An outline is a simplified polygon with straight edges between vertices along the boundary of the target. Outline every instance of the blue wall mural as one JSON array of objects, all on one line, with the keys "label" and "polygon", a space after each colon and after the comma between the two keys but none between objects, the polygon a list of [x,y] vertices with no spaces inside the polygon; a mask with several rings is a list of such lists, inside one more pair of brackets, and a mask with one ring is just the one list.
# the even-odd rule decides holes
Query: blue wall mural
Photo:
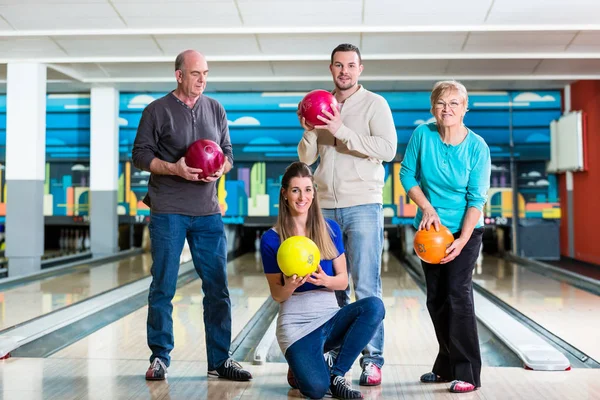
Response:
[{"label": "blue wall mural", "polygon": [[[514,92],[513,91],[470,92],[469,109],[464,123],[484,138],[490,147],[494,165],[491,196],[486,213],[489,221],[497,217],[505,218],[512,209],[512,198],[506,163],[509,159],[511,128],[515,146],[514,150],[520,166],[519,191],[523,200],[523,217],[540,218],[560,218],[555,176],[545,174],[545,163],[550,157],[550,122],[561,115],[561,93],[556,91]],[[285,166],[297,158],[296,146],[302,135],[295,110],[304,93],[205,93],[223,104],[227,112],[236,168],[219,182],[219,197],[223,214],[230,223],[242,223],[246,217],[276,215],[277,188]],[[87,193],[89,179],[90,113],[90,94],[49,94],[47,98],[47,193],[51,206],[45,208],[45,215],[87,215]],[[414,215],[415,207],[400,187],[397,175],[406,145],[414,128],[421,123],[431,120],[429,92],[379,92],[387,100],[392,110],[398,136],[398,160],[386,165],[386,183],[384,191],[385,215],[393,218],[394,223],[407,223]],[[133,216],[140,222],[150,213],[141,201],[146,192],[148,173],[135,169],[129,161],[138,123],[145,106],[165,93],[121,93],[119,109],[119,150],[120,154],[119,187],[119,214]],[[0,162],[4,164],[6,137],[6,96],[0,94]],[[0,215],[4,215],[5,190],[4,175],[0,169]]]}]

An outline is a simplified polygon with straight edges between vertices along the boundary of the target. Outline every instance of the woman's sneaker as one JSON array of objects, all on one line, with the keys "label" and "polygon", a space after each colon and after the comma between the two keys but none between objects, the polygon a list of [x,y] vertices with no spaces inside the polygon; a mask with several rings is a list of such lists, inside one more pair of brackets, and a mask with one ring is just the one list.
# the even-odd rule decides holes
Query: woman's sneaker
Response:
[{"label": "woman's sneaker", "polygon": [[167,368],[161,359],[157,357],[152,362],[146,373],[145,378],[147,380],[152,380],[150,381],[159,380],[164,380],[167,376]]},{"label": "woman's sneaker", "polygon": [[450,386],[449,391],[455,393],[461,393],[470,392],[476,390],[476,387],[472,384],[468,382],[457,380],[453,380],[455,381],[452,381]]},{"label": "woman's sneaker", "polygon": [[361,392],[353,389],[349,386],[346,380],[343,376],[336,376],[331,376],[330,393],[333,398],[342,399],[362,399],[363,397]]}]

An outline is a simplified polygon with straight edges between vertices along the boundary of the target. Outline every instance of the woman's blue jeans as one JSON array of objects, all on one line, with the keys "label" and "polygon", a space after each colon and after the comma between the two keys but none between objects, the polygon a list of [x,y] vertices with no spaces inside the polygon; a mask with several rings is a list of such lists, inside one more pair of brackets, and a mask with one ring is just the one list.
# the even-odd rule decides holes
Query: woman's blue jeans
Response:
[{"label": "woman's blue jeans", "polygon": [[[345,306],[339,310],[333,318],[312,332],[290,346],[287,350],[285,356],[294,375],[297,384],[302,394],[310,398],[317,399],[322,398],[329,388],[331,375],[345,375],[380,326],[385,315],[384,305],[381,299],[374,297],[367,297]],[[323,354],[331,349],[337,349],[337,356],[330,371]]]}]

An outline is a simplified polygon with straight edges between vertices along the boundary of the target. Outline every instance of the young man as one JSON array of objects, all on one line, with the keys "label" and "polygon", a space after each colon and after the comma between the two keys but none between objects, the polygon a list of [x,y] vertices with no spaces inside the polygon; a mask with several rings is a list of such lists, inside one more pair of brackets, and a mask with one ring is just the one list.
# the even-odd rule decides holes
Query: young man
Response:
[{"label": "young man", "polygon": [[[335,87],[333,93],[341,109],[334,108],[333,113],[326,112],[318,118],[324,123],[313,128],[308,125],[298,112],[300,122],[305,131],[298,147],[298,154],[301,161],[310,165],[321,159],[315,175],[319,199],[325,217],[335,220],[342,229],[348,262],[348,268],[355,290],[356,300],[372,296],[381,297],[381,257],[383,245],[383,197],[384,175],[383,161],[389,162],[396,156],[397,136],[390,107],[383,97],[367,90],[357,82],[363,70],[359,48],[350,44],[341,44],[334,49],[331,55],[330,69]],[[383,324],[364,350],[360,363],[363,370],[360,380],[361,385],[372,386],[381,384],[381,368],[384,364],[383,349],[384,339]],[[350,301],[349,286],[345,291],[337,291],[339,306],[346,306]]]},{"label": "young man", "polygon": [[[217,101],[202,95],[206,85],[208,66],[204,55],[192,50],[187,50],[178,55],[175,62],[176,89],[148,105],[142,114],[132,152],[133,163],[137,168],[151,172],[147,195],[143,201],[151,208],[150,234],[153,261],[147,324],[147,341],[152,352],[146,380],[165,380],[174,343],[171,301],[175,293],[181,253],[186,239],[189,243],[195,268],[202,281],[205,333],[209,376],[244,381],[253,377],[229,356],[231,337],[231,309],[226,271],[227,253],[226,238],[216,194],[216,181],[232,168],[233,158],[225,110]],[[198,174],[201,170],[187,167],[184,156],[189,145],[200,139],[211,139],[221,146],[226,158],[224,166],[212,176],[199,179]]]}]

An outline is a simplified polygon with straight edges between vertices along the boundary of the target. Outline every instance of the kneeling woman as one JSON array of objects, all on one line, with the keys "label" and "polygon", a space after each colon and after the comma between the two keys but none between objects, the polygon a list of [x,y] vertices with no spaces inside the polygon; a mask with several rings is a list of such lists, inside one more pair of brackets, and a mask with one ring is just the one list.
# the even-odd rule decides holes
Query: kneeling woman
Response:
[{"label": "kneeling woman", "polygon": [[[340,309],[333,290],[343,290],[349,284],[341,230],[337,223],[323,217],[316,197],[311,170],[305,163],[296,162],[287,167],[282,180],[279,201],[279,214],[275,227],[265,232],[261,240],[261,251],[263,266],[273,299],[280,303],[277,324],[277,337],[279,345],[288,363],[296,385],[303,395],[312,398],[322,398],[329,390],[334,398],[361,399],[362,394],[346,385],[344,376],[374,334],[384,317],[385,311],[382,301],[376,297],[364,298]],[[315,273],[303,277],[283,275],[277,263],[277,252],[281,243],[290,236],[305,236],[315,242],[321,253],[320,266]],[[324,353],[337,348],[337,355],[330,370],[324,358]]]}]

